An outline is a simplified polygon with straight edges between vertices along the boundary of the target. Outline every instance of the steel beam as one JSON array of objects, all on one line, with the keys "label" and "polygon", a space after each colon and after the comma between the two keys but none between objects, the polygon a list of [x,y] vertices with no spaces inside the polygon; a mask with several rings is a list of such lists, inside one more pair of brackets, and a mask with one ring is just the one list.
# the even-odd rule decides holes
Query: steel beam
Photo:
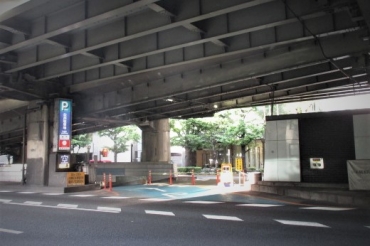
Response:
[{"label": "steel beam", "polygon": [[[44,60],[21,66],[6,71],[7,73],[11,73],[23,70],[29,68],[37,66],[68,57],[74,56],[82,53],[87,52],[98,49],[108,46],[145,36],[159,32],[182,26],[185,24],[187,24],[226,14],[232,12],[270,2],[277,1],[275,0],[256,0],[249,2],[222,9],[205,14],[189,18],[184,20],[180,20],[160,27],[154,28],[127,36],[87,47],[50,58]],[[43,35],[43,37],[39,36],[34,38],[35,44],[40,42],[44,39],[52,37],[50,36],[58,35],[65,32],[70,31],[68,28],[63,28],[56,31]],[[1,50],[0,49],[0,54],[14,50],[14,47],[20,48],[25,46],[18,44],[6,48]],[[78,26],[77,24],[73,24],[72,27]],[[135,3],[140,3],[145,0],[143,0]],[[156,0],[151,0],[154,2]]]},{"label": "steel beam", "polygon": [[[140,0],[142,1],[137,1],[129,5],[119,8],[107,12],[84,20],[58,29],[35,37],[29,39],[0,50],[0,54],[2,54],[22,48],[27,47],[38,44],[42,42],[46,39],[49,39],[55,36],[70,32],[79,29],[85,29],[94,25],[108,22],[113,21],[118,18],[122,18],[124,16],[140,11],[147,6],[152,3],[159,1],[160,0]],[[87,52],[94,49],[89,49],[80,52]],[[67,52],[66,57],[71,56]],[[18,68],[19,69],[15,71],[23,70]],[[32,67],[31,65],[27,68]],[[15,72],[14,70],[10,72]]]},{"label": "steel beam", "polygon": [[[210,42],[214,43],[220,46],[228,46],[223,42],[219,40],[226,39],[232,37],[254,32],[285,25],[297,22],[299,21],[295,18],[284,20],[274,22],[270,24],[266,24],[254,27],[226,33],[208,37],[205,37],[199,40],[185,43],[155,50],[155,51],[146,52],[139,54],[131,56],[113,60],[99,64],[89,66],[82,68],[45,77],[39,79],[36,81],[43,81],[58,77],[64,76],[93,69],[99,68],[111,65],[115,65],[118,63],[130,61],[132,60],[150,56],[167,52],[177,50]],[[328,15],[324,12],[318,12],[313,14],[307,15],[302,17],[302,19],[307,20]]]},{"label": "steel beam", "polygon": [[[113,76],[90,81],[72,85],[70,87],[70,92],[73,93],[89,89],[103,85],[107,85],[107,81],[115,82],[115,80],[143,73],[158,72],[162,70],[168,69],[172,68],[174,72],[175,67],[183,67],[189,65],[193,66],[189,70],[195,69],[199,64],[203,64],[207,62],[212,62],[212,60],[220,60],[227,57],[231,58],[237,56],[245,55],[247,53],[251,53],[257,51],[259,51],[275,49],[280,46],[285,46],[303,42],[306,41],[314,40],[314,37],[309,36],[291,40],[274,43],[246,49],[239,50],[197,59],[185,61],[157,67],[150,68],[123,74]],[[352,29],[347,29],[338,31],[331,33],[325,33],[324,36],[326,37],[341,34],[348,32],[355,32],[359,30],[357,27]],[[354,51],[346,51],[342,50],[334,51],[332,52],[342,52],[348,54],[355,52],[359,52],[365,49],[365,46],[362,46],[360,50]],[[360,47],[347,47],[345,48],[352,48],[357,49]],[[161,74],[165,74],[162,71]],[[335,40],[332,41],[335,42]]]}]

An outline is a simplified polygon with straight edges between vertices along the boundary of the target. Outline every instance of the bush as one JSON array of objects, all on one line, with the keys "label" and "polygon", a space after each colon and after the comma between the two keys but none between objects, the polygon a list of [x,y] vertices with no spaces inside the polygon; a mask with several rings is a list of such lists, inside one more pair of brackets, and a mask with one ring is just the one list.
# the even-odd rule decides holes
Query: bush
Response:
[{"label": "bush", "polygon": [[178,172],[183,173],[191,173],[193,169],[194,171],[194,173],[201,173],[202,168],[200,167],[189,166],[187,167],[178,167],[177,170]]},{"label": "bush", "polygon": [[186,173],[187,172],[187,168],[185,167],[179,167],[178,166],[177,171],[181,173]]},{"label": "bush", "polygon": [[[200,167],[194,167],[193,170],[194,168],[194,173],[201,173],[202,168]],[[190,171],[191,171],[191,170],[190,169]]]}]

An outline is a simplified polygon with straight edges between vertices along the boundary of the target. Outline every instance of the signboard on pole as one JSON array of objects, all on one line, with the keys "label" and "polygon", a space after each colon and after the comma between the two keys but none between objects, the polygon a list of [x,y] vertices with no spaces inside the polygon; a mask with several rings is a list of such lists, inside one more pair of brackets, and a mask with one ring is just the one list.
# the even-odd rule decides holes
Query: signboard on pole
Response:
[{"label": "signboard on pole", "polygon": [[235,170],[237,171],[241,171],[243,170],[242,159],[243,158],[236,158],[235,161]]}]

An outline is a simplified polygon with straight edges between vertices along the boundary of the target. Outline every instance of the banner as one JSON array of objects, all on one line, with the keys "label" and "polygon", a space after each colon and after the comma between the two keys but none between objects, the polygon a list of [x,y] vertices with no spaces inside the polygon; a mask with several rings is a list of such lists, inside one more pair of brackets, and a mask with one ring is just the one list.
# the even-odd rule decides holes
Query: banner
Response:
[{"label": "banner", "polygon": [[370,160],[348,160],[347,162],[347,166],[349,185],[349,189],[352,190],[370,190]]}]

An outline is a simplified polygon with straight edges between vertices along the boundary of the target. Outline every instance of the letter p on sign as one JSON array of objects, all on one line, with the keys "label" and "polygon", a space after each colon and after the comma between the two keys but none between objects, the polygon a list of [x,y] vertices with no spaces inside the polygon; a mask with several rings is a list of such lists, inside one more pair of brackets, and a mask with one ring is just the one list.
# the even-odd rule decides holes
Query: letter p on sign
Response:
[{"label": "letter p on sign", "polygon": [[69,103],[66,101],[61,101],[61,110],[63,111],[68,110],[69,106]]}]

